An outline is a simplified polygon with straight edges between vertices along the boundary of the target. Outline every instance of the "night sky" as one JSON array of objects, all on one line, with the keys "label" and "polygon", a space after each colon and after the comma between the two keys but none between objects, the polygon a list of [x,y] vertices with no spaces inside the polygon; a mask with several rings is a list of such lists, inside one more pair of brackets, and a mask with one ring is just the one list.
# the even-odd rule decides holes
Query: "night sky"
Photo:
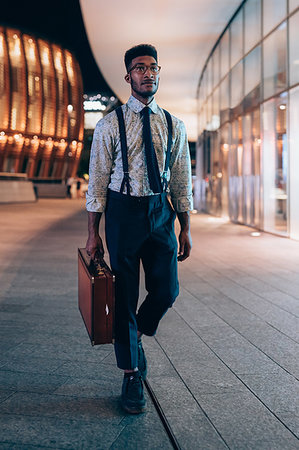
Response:
[{"label": "night sky", "polygon": [[18,28],[27,32],[32,33],[59,44],[75,53],[80,65],[82,73],[85,93],[91,94],[103,92],[112,96],[113,93],[105,81],[98,68],[91,51],[85,31],[83,20],[80,9],[79,0],[52,0],[48,1],[38,0],[6,0],[1,6],[0,24]]}]

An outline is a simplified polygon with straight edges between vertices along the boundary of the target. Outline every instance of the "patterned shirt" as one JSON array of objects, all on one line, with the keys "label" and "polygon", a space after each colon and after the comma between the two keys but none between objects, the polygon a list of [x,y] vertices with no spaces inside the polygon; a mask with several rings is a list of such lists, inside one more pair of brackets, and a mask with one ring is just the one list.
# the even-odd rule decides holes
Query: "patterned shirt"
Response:
[{"label": "patterned shirt", "polygon": [[[86,209],[91,212],[105,212],[107,189],[120,192],[123,176],[123,170],[119,129],[117,116],[114,110],[98,122],[95,129],[91,148],[88,191],[86,195]],[[144,196],[155,195],[150,188],[148,179],[146,161],[143,139],[143,124],[141,112],[145,105],[134,97],[132,95],[126,104],[122,106],[124,117],[127,138],[129,175],[130,179],[131,195],[136,196]],[[173,139],[168,174],[168,189],[174,209],[178,212],[190,211],[193,207],[190,157],[186,131],[182,121],[172,115],[173,131]],[[153,99],[149,105],[151,110],[150,119],[152,139],[157,158],[160,174],[163,173],[167,148],[168,129],[165,114]]]}]

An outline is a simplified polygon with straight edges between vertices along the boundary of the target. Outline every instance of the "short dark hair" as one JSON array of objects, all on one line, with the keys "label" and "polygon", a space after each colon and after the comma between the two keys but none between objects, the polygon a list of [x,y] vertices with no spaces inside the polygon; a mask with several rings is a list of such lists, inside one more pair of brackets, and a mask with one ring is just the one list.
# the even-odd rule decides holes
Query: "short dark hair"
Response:
[{"label": "short dark hair", "polygon": [[139,56],[143,56],[148,55],[146,56],[151,56],[158,62],[157,50],[156,49],[153,45],[147,44],[140,44],[138,45],[133,47],[126,51],[124,59],[126,68],[128,72],[131,63],[133,59]]}]

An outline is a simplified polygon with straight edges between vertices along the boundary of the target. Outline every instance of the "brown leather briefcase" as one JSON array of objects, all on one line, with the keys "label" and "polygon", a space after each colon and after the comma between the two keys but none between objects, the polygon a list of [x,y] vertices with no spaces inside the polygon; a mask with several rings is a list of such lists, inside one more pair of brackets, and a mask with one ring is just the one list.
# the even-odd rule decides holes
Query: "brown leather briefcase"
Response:
[{"label": "brown leather briefcase", "polygon": [[88,333],[91,340],[92,345],[111,343],[114,341],[114,286],[115,278],[108,266],[103,260],[95,262],[88,256],[85,249],[79,248],[78,251],[78,292],[79,308]]}]

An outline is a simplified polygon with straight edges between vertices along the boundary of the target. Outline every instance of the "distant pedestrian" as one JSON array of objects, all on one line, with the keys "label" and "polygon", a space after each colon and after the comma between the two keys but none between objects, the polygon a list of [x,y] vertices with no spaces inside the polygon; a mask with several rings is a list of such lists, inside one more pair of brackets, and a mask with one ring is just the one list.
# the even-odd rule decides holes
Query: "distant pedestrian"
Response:
[{"label": "distant pedestrian", "polygon": [[[179,292],[177,272],[177,260],[182,261],[189,257],[191,246],[189,212],[192,208],[191,165],[186,131],[183,122],[160,108],[154,98],[159,86],[159,67],[156,49],[150,45],[139,45],[128,50],[125,55],[126,74],[125,79],[131,86],[131,96],[127,103],[98,122],[94,133],[90,158],[89,187],[86,195],[87,203],[89,236],[86,245],[86,250],[93,259],[99,254],[103,256],[104,252],[102,240],[99,234],[99,222],[105,210],[106,241],[110,257],[111,267],[116,277],[115,294],[115,350],[118,368],[125,370],[122,390],[122,405],[128,413],[139,413],[145,410],[145,403],[142,380],[146,377],[147,364],[141,340],[143,334],[153,336],[162,317],[175,300]],[[140,260],[144,267],[146,287],[148,294],[136,314],[139,291],[139,276]],[[179,236],[179,253],[177,253],[177,241],[174,231],[174,220],[177,215],[181,228]],[[167,192],[171,195],[172,206],[167,197]]]},{"label": "distant pedestrian", "polygon": [[76,185],[77,199],[81,198],[81,179],[78,177],[76,181]]},{"label": "distant pedestrian", "polygon": [[67,198],[70,198],[71,200],[72,196],[71,190],[74,180],[74,178],[72,177],[68,177],[66,182],[67,190]]}]

